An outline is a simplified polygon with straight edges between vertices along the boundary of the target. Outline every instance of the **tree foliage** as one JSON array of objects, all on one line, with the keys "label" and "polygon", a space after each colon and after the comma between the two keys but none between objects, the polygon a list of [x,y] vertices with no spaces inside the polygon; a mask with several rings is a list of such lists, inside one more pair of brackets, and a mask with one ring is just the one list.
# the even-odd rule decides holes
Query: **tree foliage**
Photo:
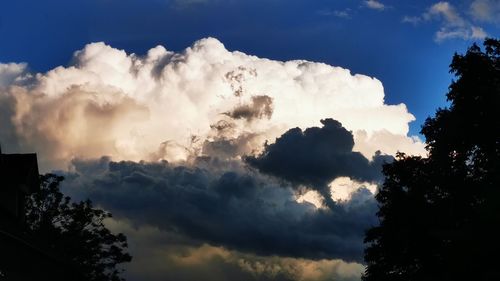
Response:
[{"label": "tree foliage", "polygon": [[363,280],[367,281],[426,280],[500,280],[500,270],[497,264],[500,251],[500,118],[500,40],[488,39],[484,41],[484,50],[475,44],[463,55],[455,54],[449,68],[456,78],[451,84],[447,96],[450,106],[438,109],[434,117],[427,119],[421,131],[426,138],[428,158],[398,154],[396,161],[384,167],[385,181],[376,197],[380,206],[378,214],[380,225],[368,231],[365,240],[368,246],[365,252],[367,267]]},{"label": "tree foliage", "polygon": [[95,281],[118,281],[123,280],[120,276],[120,270],[116,267],[121,263],[131,261],[131,256],[125,252],[127,245],[126,237],[122,233],[115,235],[104,225],[104,220],[111,217],[110,213],[94,208],[90,200],[75,203],[61,193],[59,186],[64,177],[49,174],[40,176],[41,184],[41,190],[28,198],[26,204],[26,220],[27,226],[32,233],[56,252],[70,260],[80,274],[84,276],[84,280]]}]

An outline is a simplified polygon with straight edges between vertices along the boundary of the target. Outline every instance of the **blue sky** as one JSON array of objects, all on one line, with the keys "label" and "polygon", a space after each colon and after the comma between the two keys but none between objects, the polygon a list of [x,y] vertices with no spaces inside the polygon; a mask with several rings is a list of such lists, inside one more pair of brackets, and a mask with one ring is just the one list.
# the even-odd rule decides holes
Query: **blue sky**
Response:
[{"label": "blue sky", "polygon": [[[228,49],[277,60],[302,59],[321,62],[350,69],[354,73],[366,74],[380,79],[384,84],[387,103],[405,103],[417,119],[411,126],[411,133],[417,133],[422,122],[439,106],[444,106],[444,94],[451,80],[447,69],[454,52],[462,52],[474,41],[482,41],[476,38],[454,38],[436,41],[435,34],[445,23],[443,18],[422,19],[416,24],[402,21],[404,17],[421,17],[436,1],[382,1],[383,8],[370,8],[365,1],[339,0],[292,1],[274,0],[270,1],[198,0],[147,0],[31,1],[21,0],[16,1],[3,1],[0,5],[0,37],[2,41],[0,48],[0,62],[27,62],[34,71],[45,71],[59,65],[67,65],[74,51],[80,49],[89,42],[103,41],[115,47],[142,54],[155,45],[161,44],[172,50],[181,50],[200,38],[212,36],[222,41]],[[471,24],[481,26],[489,36],[499,36],[499,27],[494,22],[477,19],[471,14],[471,1],[459,1],[453,4],[456,12]]]}]

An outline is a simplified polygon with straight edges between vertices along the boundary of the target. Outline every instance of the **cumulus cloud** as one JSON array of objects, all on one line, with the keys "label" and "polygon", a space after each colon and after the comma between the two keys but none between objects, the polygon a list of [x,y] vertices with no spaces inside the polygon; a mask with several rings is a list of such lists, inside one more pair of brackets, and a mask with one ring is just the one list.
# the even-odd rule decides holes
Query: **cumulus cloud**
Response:
[{"label": "cumulus cloud", "polygon": [[[434,38],[436,42],[441,42],[450,39],[461,39],[465,40],[484,39],[487,35],[486,31],[483,28],[472,23],[461,15],[453,5],[448,2],[442,1],[436,3],[429,7],[427,11],[420,16],[405,16],[402,21],[416,25],[422,21],[440,21],[440,27],[438,31],[436,31]],[[471,10],[474,10],[474,3]],[[480,10],[483,8],[478,8],[476,9]]]},{"label": "cumulus cloud", "polygon": [[[357,280],[361,274],[364,230],[376,223],[375,181],[379,178],[381,160],[389,158],[375,153],[392,154],[399,150],[412,154],[425,154],[423,143],[416,137],[408,136],[408,123],[414,119],[404,104],[392,105],[385,104],[383,84],[376,79],[325,64],[299,60],[282,62],[229,51],[216,39],[206,37],[181,52],[172,52],[161,46],[154,47],[144,55],[129,54],[102,43],[92,43],[75,52],[70,65],[57,67],[44,73],[31,73],[27,64],[0,64],[0,140],[6,152],[37,151],[42,172],[58,168],[65,177],[64,190],[75,199],[91,198],[96,204],[116,215],[113,227],[129,235],[134,262],[130,266],[132,280],[190,280],[203,278],[207,280],[329,280],[332,276],[339,280]],[[298,175],[293,175],[268,164],[286,156],[276,152],[282,149],[292,149],[291,158],[301,156],[301,161],[288,162]],[[245,159],[252,159],[253,168],[246,164]]]},{"label": "cumulus cloud", "polygon": [[[63,190],[76,199],[91,198],[96,204],[112,212],[118,220],[126,222],[137,246],[151,239],[151,247],[135,247],[139,262],[131,265],[134,270],[152,269],[137,280],[164,280],[152,273],[166,263],[180,270],[166,276],[173,280],[193,280],[193,266],[205,273],[213,267],[224,268],[220,280],[326,280],[328,275],[347,281],[360,276],[364,230],[376,223],[376,203],[373,197],[381,163],[399,150],[412,154],[425,154],[423,143],[416,137],[408,136],[408,123],[414,119],[404,104],[390,105],[385,103],[382,83],[377,79],[358,74],[352,75],[349,70],[324,64],[300,60],[281,62],[229,51],[216,39],[206,37],[181,52],[172,52],[161,46],[154,47],[144,55],[129,54],[102,43],[91,43],[75,53],[70,65],[57,67],[44,73],[31,73],[27,64],[0,64],[0,139],[6,152],[38,151],[41,171],[57,169],[66,176]],[[272,164],[281,159],[293,169],[287,172]],[[155,262],[146,259],[147,254],[159,259]],[[293,150],[289,156],[281,150]]]},{"label": "cumulus cloud", "polygon": [[224,170],[216,168],[222,164],[211,162],[216,160],[204,158],[198,159],[195,166],[190,167],[161,163],[110,162],[107,157],[100,160],[73,161],[74,171],[65,175],[64,190],[75,198],[91,198],[100,206],[110,211],[118,218],[126,218],[138,226],[147,225],[157,226],[161,231],[172,232],[199,242],[264,256],[275,255],[289,257],[316,259],[342,259],[348,261],[362,261],[364,231],[369,227],[376,224],[376,203],[371,192],[362,186],[351,192],[349,200],[337,201],[335,209],[318,208],[306,201],[299,203],[296,199],[296,193],[292,187],[282,182],[274,180],[241,166],[226,162]]},{"label": "cumulus cloud", "polygon": [[[353,75],[348,70],[319,63],[298,60],[283,62],[260,58],[235,51],[229,51],[216,39],[208,38],[196,42],[190,47],[179,53],[171,52],[161,46],[149,50],[146,55],[130,54],[101,43],[93,43],[76,52],[69,66],[55,68],[45,73],[29,73],[25,64],[2,64],[0,68],[2,109],[2,140],[6,150],[38,151],[43,172],[55,168],[66,168],[74,157],[95,158],[108,155],[117,160],[188,161],[208,149],[206,143],[223,140],[234,142],[249,140],[246,144],[242,142],[235,158],[243,153],[262,151],[265,140],[272,141],[290,128],[298,127],[303,129],[318,125],[321,118],[333,118],[340,121],[350,131],[365,131],[369,136],[385,130],[395,136],[394,147],[399,148],[398,140],[407,138],[408,123],[414,119],[403,104],[385,105],[382,83],[376,79],[359,74]],[[223,136],[217,134],[214,127],[225,122],[231,129],[225,131]],[[371,151],[359,151],[369,158]],[[423,147],[422,142],[415,142],[415,147]]]},{"label": "cumulus cloud", "polygon": [[355,145],[353,149],[355,151],[362,151],[364,156],[373,155],[378,151],[383,151],[385,154],[394,155],[399,151],[407,153],[411,155],[418,155],[425,156],[427,153],[424,147],[420,145],[421,141],[419,137],[415,136],[409,137],[392,133],[386,130],[380,130],[370,134],[363,130],[359,130],[354,133]]}]

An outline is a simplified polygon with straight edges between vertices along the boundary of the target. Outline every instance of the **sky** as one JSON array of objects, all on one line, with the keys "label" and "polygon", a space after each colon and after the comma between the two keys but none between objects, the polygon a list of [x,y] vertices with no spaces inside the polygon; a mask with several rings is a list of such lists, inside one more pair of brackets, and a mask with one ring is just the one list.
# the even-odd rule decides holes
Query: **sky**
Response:
[{"label": "sky", "polygon": [[422,123],[439,107],[446,106],[445,93],[453,78],[448,69],[454,52],[462,53],[474,42],[480,44],[485,37],[498,37],[500,30],[500,1],[490,0],[437,1],[273,0],[141,0],[31,1],[19,0],[0,3],[0,140],[3,152],[38,152],[40,171],[65,174],[64,190],[75,199],[91,198],[97,205],[116,215],[107,223],[111,229],[127,234],[134,261],[125,267],[127,280],[359,280],[363,269],[363,231],[377,223],[374,194],[382,181],[381,165],[392,160],[397,151],[426,156],[424,139],[419,133]]}]

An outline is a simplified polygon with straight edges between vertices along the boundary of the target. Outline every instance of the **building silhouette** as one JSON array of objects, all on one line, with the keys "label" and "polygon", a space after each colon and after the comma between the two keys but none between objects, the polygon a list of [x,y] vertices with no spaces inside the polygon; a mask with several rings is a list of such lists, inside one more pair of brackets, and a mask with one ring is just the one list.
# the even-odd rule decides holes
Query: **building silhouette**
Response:
[{"label": "building silhouette", "polygon": [[30,280],[49,280],[53,281],[64,280],[80,280],[75,274],[74,267],[65,260],[60,253],[55,253],[51,248],[28,231],[25,222],[25,203],[26,197],[39,190],[40,186],[39,179],[39,174],[36,154],[3,154],[0,149],[0,281],[9,280],[19,281]]}]

